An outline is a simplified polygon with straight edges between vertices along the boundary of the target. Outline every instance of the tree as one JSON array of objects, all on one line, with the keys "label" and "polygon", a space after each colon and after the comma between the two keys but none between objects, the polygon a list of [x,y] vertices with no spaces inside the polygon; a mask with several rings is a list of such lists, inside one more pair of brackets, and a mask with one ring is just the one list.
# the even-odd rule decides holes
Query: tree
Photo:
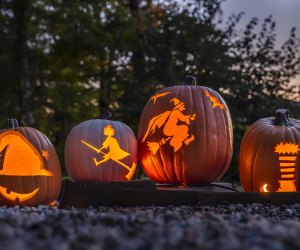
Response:
[{"label": "tree", "polygon": [[286,43],[280,48],[275,47],[275,23],[270,16],[264,20],[260,33],[256,31],[259,23],[255,18],[247,25],[242,33],[238,32],[236,26],[242,14],[232,16],[222,29],[219,24],[221,17],[221,0],[194,0],[178,1],[130,0],[116,1],[76,0],[67,3],[59,0],[47,1],[20,1],[3,0],[0,6],[0,79],[2,86],[0,93],[2,108],[0,112],[1,121],[10,116],[16,117],[24,124],[34,126],[50,136],[60,154],[63,163],[63,148],[66,137],[72,127],[82,121],[98,117],[108,109],[113,115],[112,119],[124,121],[136,132],[140,115],[147,100],[158,88],[179,83],[185,75],[194,75],[200,84],[210,87],[221,93],[229,105],[234,124],[235,144],[235,153],[231,171],[227,177],[237,179],[237,158],[240,141],[247,126],[259,118],[272,115],[276,108],[283,107],[294,109],[294,117],[299,117],[299,103],[286,98],[297,98],[298,89],[289,85],[290,79],[300,72],[299,40],[293,28]]}]

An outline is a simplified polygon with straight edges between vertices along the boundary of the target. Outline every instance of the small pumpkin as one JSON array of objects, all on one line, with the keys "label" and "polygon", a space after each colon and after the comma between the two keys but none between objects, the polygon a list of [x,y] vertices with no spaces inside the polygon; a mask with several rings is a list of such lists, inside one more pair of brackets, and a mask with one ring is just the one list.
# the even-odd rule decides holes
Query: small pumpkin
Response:
[{"label": "small pumpkin", "polygon": [[274,117],[264,118],[257,121],[247,129],[241,144],[239,156],[239,166],[241,183],[245,191],[267,192],[271,191],[278,192],[289,192],[300,191],[300,182],[298,181],[300,172],[300,158],[299,154],[300,148],[300,121],[295,119],[289,118],[289,112],[285,109],[277,109]]},{"label": "small pumpkin", "polygon": [[118,181],[126,181],[132,179],[135,172],[137,160],[137,144],[135,135],[129,127],[122,122],[103,119],[94,119],[92,120],[85,121],[74,127],[68,135],[65,147],[65,158],[66,168],[69,175],[74,181],[97,181],[101,182]]},{"label": "small pumpkin", "polygon": [[0,204],[9,206],[13,205],[30,206],[35,206],[41,204],[48,205],[57,199],[60,193],[61,187],[61,171],[59,161],[55,150],[49,139],[41,132],[33,128],[27,127],[19,127],[16,119],[8,119],[8,129],[0,130]]},{"label": "small pumpkin", "polygon": [[161,183],[194,185],[211,183],[220,179],[228,168],[232,155],[233,143],[231,117],[227,106],[225,102],[217,92],[207,87],[196,85],[196,78],[189,76],[185,80],[184,85],[167,87],[160,90],[153,95],[145,106],[140,119],[138,131],[139,156],[143,169],[148,177],[156,182]]}]

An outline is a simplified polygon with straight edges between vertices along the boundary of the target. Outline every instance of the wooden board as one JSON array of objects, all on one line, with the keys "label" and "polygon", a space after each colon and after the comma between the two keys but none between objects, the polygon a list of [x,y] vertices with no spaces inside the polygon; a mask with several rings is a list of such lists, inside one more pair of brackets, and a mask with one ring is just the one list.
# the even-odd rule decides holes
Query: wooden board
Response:
[{"label": "wooden board", "polygon": [[152,181],[138,181],[123,183],[76,183],[67,181],[63,183],[63,187],[59,202],[61,208],[65,207],[114,206],[149,206],[190,205],[207,204],[211,205],[226,204],[234,204],[239,203],[243,204],[250,203],[260,203],[265,204],[269,203],[276,204],[291,204],[299,202],[300,198],[300,192],[286,193],[279,193],[273,192],[267,193],[245,192],[235,192],[228,186],[223,188],[219,186],[214,189],[212,186],[192,187],[179,187],[160,185],[156,186]]}]

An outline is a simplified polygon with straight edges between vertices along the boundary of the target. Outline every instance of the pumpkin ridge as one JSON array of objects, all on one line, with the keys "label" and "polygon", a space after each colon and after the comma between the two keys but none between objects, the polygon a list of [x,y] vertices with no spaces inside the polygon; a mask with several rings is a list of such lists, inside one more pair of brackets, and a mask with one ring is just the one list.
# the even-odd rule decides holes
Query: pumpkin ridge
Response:
[{"label": "pumpkin ridge", "polygon": [[[128,150],[127,149],[127,142],[128,144],[127,138],[125,138],[123,148],[124,151],[125,149],[127,153]],[[119,141],[121,141],[121,134],[116,132],[117,133],[113,136]],[[117,171],[118,176],[123,169],[123,167],[121,170],[121,166],[118,166]],[[119,131],[120,127],[119,123],[117,123],[116,126],[116,131]],[[131,155],[127,156],[130,157],[131,157]],[[123,160],[126,161],[126,158]]]},{"label": "pumpkin ridge", "polygon": [[[296,168],[295,171],[295,185],[297,190],[298,190],[299,182],[299,177],[300,173],[299,169]],[[300,131],[297,130],[300,130],[300,129],[296,129],[296,132],[295,129],[292,129],[291,133],[293,137],[294,142],[298,142],[299,145],[300,143],[300,141],[297,140],[296,138],[297,138],[295,134],[300,132]],[[297,158],[298,162],[300,162],[299,157]]]},{"label": "pumpkin ridge", "polygon": [[[197,106],[197,99],[194,95],[198,95],[199,90],[201,90],[201,88],[197,85],[193,85],[195,86],[188,86],[189,88],[189,92],[188,97],[192,98],[191,99],[190,101],[192,109],[191,109],[190,113],[192,114],[196,113],[196,117],[195,122],[191,123],[191,125],[190,126],[192,131],[197,131],[197,135],[201,133],[196,129],[197,125],[197,119],[200,120],[199,113],[195,112],[198,110],[194,107]],[[200,166],[195,166],[195,164],[196,163],[192,162],[192,166],[189,165],[191,165],[191,161],[190,159],[188,163],[183,162],[183,170],[181,174],[181,180],[180,181],[184,183],[186,182],[186,179],[183,179],[182,177],[189,175],[189,171],[190,173],[188,166],[189,166],[194,169]],[[182,158],[186,157],[185,156],[183,153],[185,152],[183,149],[182,154]],[[194,140],[197,140],[196,143],[199,143],[199,139],[198,137]],[[190,149],[186,148],[186,152],[187,151]]]},{"label": "pumpkin ridge", "polygon": [[[246,157],[245,153],[243,152],[247,152],[250,145],[251,147],[253,143],[254,144],[257,134],[264,130],[264,128],[263,127],[259,127],[253,126],[254,124],[249,127],[249,132],[246,131],[246,132],[243,139],[242,139],[240,151],[240,157]],[[252,168],[250,168],[250,172],[247,174],[253,178],[254,174],[254,169]],[[248,183],[246,184],[251,186],[249,190],[244,190],[246,191],[253,190],[253,181],[247,182]],[[250,165],[254,164],[253,163],[253,157],[250,158],[251,162],[247,164]],[[245,187],[245,184],[243,184],[244,180],[243,176],[241,176],[241,181],[244,187]],[[240,163],[246,161],[241,158],[239,161]],[[240,165],[240,170],[243,166],[244,165]],[[249,143],[252,142],[251,144]]]},{"label": "pumpkin ridge", "polygon": [[[114,127],[116,131],[115,135],[114,136],[117,140],[118,142],[121,141],[122,138],[120,137],[122,136],[120,132],[119,134],[117,131],[121,131],[121,127],[118,121],[117,121],[116,125]],[[128,149],[127,148],[128,142],[127,138],[124,138],[123,143],[126,143],[123,146],[123,150],[126,150],[127,153]],[[119,176],[120,175],[122,170],[124,169],[122,168],[121,170],[121,166],[117,166],[117,176]],[[109,178],[112,178],[113,174],[112,168],[111,170],[111,177]],[[110,124],[110,125],[114,126],[111,124]],[[131,158],[131,155],[130,156]]]},{"label": "pumpkin ridge", "polygon": [[[174,152],[173,163],[173,171],[176,177],[176,182],[183,183],[185,182],[184,178],[183,178],[185,170],[186,170],[185,167],[186,167],[184,162],[178,165],[177,164],[177,159],[178,157],[181,163],[182,161],[184,151],[184,149],[180,152]],[[176,97],[179,97],[181,101],[183,99],[185,100],[186,95],[185,94],[187,87],[190,91],[190,86],[188,85],[183,85],[179,86],[178,85],[177,90]],[[185,103],[184,103],[186,107],[187,109],[187,104]]]},{"label": "pumpkin ridge", "polygon": [[[222,168],[217,172],[215,177],[217,181],[218,181],[225,171],[227,171],[228,167],[226,168],[223,167],[227,165],[228,164],[226,164],[230,155],[228,155],[228,144],[231,142],[228,142],[228,138],[229,137],[225,136],[226,138],[226,142],[222,144],[224,148],[223,149],[226,155],[223,159],[223,161],[218,164],[221,164],[222,166]],[[227,116],[225,119],[224,113],[222,110],[222,116],[223,120],[227,123],[225,124],[228,125],[227,118]],[[228,135],[228,132],[225,126],[224,134]],[[218,149],[221,145],[218,143]],[[220,134],[222,135],[222,131],[219,132],[221,132]],[[223,102],[222,103],[223,105]],[[218,136],[219,138],[219,135]]]},{"label": "pumpkin ridge", "polygon": [[[84,135],[85,140],[90,140],[89,134],[91,130],[92,132],[93,130],[95,125],[97,121],[98,120],[93,119],[89,121],[87,121],[87,126],[86,130],[84,126],[80,127],[79,128],[79,134],[82,135],[80,134]],[[100,175],[102,179],[102,172],[100,171],[93,171],[95,170],[91,168],[86,168],[86,166],[81,166],[84,164],[79,156],[81,155],[79,154],[77,154],[78,159],[80,160],[81,164],[80,168],[85,168],[85,170],[87,169],[86,180],[90,178],[94,178],[95,175],[99,176]],[[84,158],[86,158],[90,161],[91,160],[93,160],[89,158],[88,151],[84,151]],[[82,173],[78,173],[79,169],[77,167],[76,169],[76,174],[77,176],[81,174]],[[98,140],[98,138],[101,137],[100,132],[97,138],[97,142]],[[104,126],[99,126],[99,130],[101,128],[102,131],[103,127]],[[78,138],[81,140],[84,138]],[[79,143],[78,141],[78,145],[79,147]],[[105,120],[102,121],[105,122]],[[97,146],[99,145],[94,145]]]},{"label": "pumpkin ridge", "polygon": [[[223,160],[222,165],[222,169],[221,167],[218,173],[215,177],[217,181],[220,180],[220,179],[228,169],[231,166],[229,165],[232,158],[232,150],[230,150],[233,146],[233,141],[230,141],[226,140],[226,143],[225,148],[226,146],[225,155],[226,155]],[[233,134],[232,130],[233,130],[232,126],[230,124],[232,123],[230,113],[224,112],[222,110],[222,121],[226,123],[225,130],[225,138],[229,138],[229,140],[234,137],[231,135]],[[220,95],[215,91],[215,93],[218,97],[218,98],[224,106],[225,104],[226,109],[229,110],[226,104],[226,103]]]},{"label": "pumpkin ridge", "polygon": [[[203,124],[205,125],[203,130],[208,132],[205,133],[206,138],[209,133],[209,127],[208,120],[210,120],[206,118],[208,118],[208,115],[206,111],[206,102],[205,95],[203,89],[201,89],[202,100],[203,114],[204,114],[203,121],[204,121]],[[204,155],[207,156],[208,143],[209,143],[208,139],[205,140],[205,151]],[[206,169],[203,169],[203,171],[205,172],[203,173],[207,174]],[[207,165],[207,161],[205,157],[205,165]],[[204,175],[206,176],[204,178],[207,178],[207,175]],[[203,87],[206,89],[209,89],[205,87]],[[203,178],[203,174],[202,177]],[[203,165],[202,167],[203,168]]]},{"label": "pumpkin ridge", "polygon": [[[218,166],[216,166],[216,162],[219,150],[219,144],[217,139],[215,145],[213,152],[213,154],[210,158],[212,159],[210,165],[214,166],[215,167],[211,168],[210,169],[207,179],[208,177],[209,182],[214,179],[213,176],[213,175],[215,171],[216,167],[220,167]],[[218,136],[220,135],[218,127],[218,122],[216,117],[214,113],[212,113],[209,120],[212,120],[209,126],[210,129],[213,130],[215,129],[217,132],[217,138],[221,138]],[[212,91],[209,89],[213,94],[213,95],[217,97],[216,93],[213,91]],[[221,109],[221,113],[223,113],[222,111]],[[212,118],[213,116],[213,119]]]},{"label": "pumpkin ridge", "polygon": [[[50,146],[51,146],[48,141],[48,139],[47,141],[44,134],[41,134],[41,136],[44,140],[47,145],[47,149],[48,147],[50,150]],[[45,185],[48,191],[50,188],[50,181],[48,181],[48,178],[44,178],[46,183]],[[47,192],[44,202],[45,204],[47,200],[48,201],[49,200],[50,202],[52,197],[49,197],[49,192]],[[45,159],[43,159],[45,163],[45,167],[48,171],[49,170],[48,163],[49,162]],[[55,188],[54,186],[53,188]]]},{"label": "pumpkin ridge", "polygon": [[[173,157],[172,158],[167,160],[169,161],[171,166],[170,166],[169,170],[171,173],[171,179],[168,175],[168,182],[172,183],[176,183],[180,182],[180,178],[178,178],[178,170],[179,172],[181,171],[177,169],[177,164],[178,152],[172,152]],[[174,98],[177,98],[181,100],[182,100],[181,91],[182,88],[187,86],[183,86],[179,85],[180,86],[175,86],[171,87],[172,91],[172,92],[174,95],[173,99]],[[166,170],[164,167],[164,171],[167,172]]]},{"label": "pumpkin ridge", "polygon": [[[45,143],[48,146],[46,147],[50,153],[50,157],[52,153],[53,155],[55,150],[55,149],[53,145],[50,141],[43,132],[39,133],[41,134],[37,133],[38,136],[43,138]],[[51,161],[57,160],[53,158],[49,158],[49,161],[46,158],[45,161],[45,168],[50,171],[50,168],[54,176],[58,176],[56,175],[59,174],[61,177],[61,169],[52,169],[52,162],[49,163],[50,160]],[[55,185],[52,185],[50,179],[46,178],[44,178],[46,183],[46,186],[47,190],[53,189],[57,189],[57,192],[60,193],[61,186],[61,182],[59,182],[59,186]],[[47,195],[45,203],[49,201],[50,202],[59,197],[52,197],[52,195],[47,192]],[[55,164],[60,164],[59,162],[55,162]],[[57,173],[58,171],[59,173]]]},{"label": "pumpkin ridge", "polygon": [[[42,148],[42,146],[37,135],[34,133],[33,133],[35,137],[35,138],[38,142],[37,144],[39,145],[36,145],[40,148]],[[30,131],[27,131],[26,127],[24,127],[24,131],[26,131],[26,134],[30,135],[31,141],[30,139],[30,143],[32,143],[32,139]],[[31,178],[35,179],[34,180],[34,184],[36,190],[37,187],[37,177],[35,176]],[[43,164],[43,168],[45,168],[45,164],[43,158],[42,160]],[[45,203],[45,195],[43,195],[43,202],[41,203]],[[32,197],[36,202],[37,197],[38,196],[34,196]],[[40,154],[39,150],[38,153]],[[33,130],[32,130],[33,132],[35,131]],[[22,177],[21,180],[23,179]],[[36,146],[35,144],[34,146]]]},{"label": "pumpkin ridge", "polygon": [[[167,179],[169,181],[170,181],[169,177],[166,173],[165,169],[168,165],[171,169],[172,165],[172,163],[168,162],[167,163],[162,155],[162,149],[159,149],[156,154],[160,154],[159,155],[156,159],[155,157],[156,160],[157,158],[157,162],[161,162],[161,164],[158,164],[163,166],[163,168],[161,168],[161,171],[159,171],[160,167],[155,163],[156,161],[154,161],[154,165],[157,170],[159,177],[160,180]],[[153,159],[153,157],[150,158]]]},{"label": "pumpkin ridge", "polygon": [[[153,167],[154,165],[155,167],[151,169],[153,170],[154,169],[156,173],[156,175],[154,175],[157,180],[159,180],[160,183],[163,179],[163,177],[162,179],[158,169],[157,170],[156,166],[157,164],[155,162],[153,157],[150,157],[150,159],[152,163]],[[156,159],[155,157],[156,161],[158,161],[162,162],[162,161],[161,157],[157,157]],[[151,170],[150,174],[151,173],[152,176],[153,174],[153,173]],[[160,154],[160,151],[156,152]]]},{"label": "pumpkin ridge", "polygon": [[[175,152],[169,153],[173,155],[172,159],[168,159],[163,155],[164,147],[163,149],[162,147],[158,150],[160,154],[159,157],[162,161],[163,164],[162,165],[163,175],[166,177],[162,179],[167,179],[167,182],[170,183],[174,182],[178,182],[178,179],[176,173],[176,164],[175,160],[176,156]],[[175,98],[179,98],[179,95],[181,86],[172,86],[174,87],[170,87],[169,90],[170,91],[172,95],[172,99]],[[158,168],[160,168],[159,165]]]}]

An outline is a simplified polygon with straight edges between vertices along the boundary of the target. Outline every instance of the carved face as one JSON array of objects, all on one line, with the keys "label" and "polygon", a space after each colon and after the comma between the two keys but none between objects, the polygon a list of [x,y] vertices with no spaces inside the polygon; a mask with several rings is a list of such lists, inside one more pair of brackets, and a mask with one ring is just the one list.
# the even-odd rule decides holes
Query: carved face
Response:
[{"label": "carved face", "polygon": [[40,132],[32,128],[19,127],[14,130],[1,131],[0,136],[0,202],[7,205],[29,205],[48,204],[57,198],[60,192],[61,178],[60,167],[56,153],[50,141]]},{"label": "carved face", "polygon": [[224,101],[218,93],[211,89],[201,86],[186,86],[175,86],[162,89],[153,95],[145,106],[139,123],[138,138],[140,159],[145,173],[153,180],[160,183],[187,184],[201,184],[213,182],[221,178],[228,167],[232,154],[232,128],[230,115],[227,107]]}]

